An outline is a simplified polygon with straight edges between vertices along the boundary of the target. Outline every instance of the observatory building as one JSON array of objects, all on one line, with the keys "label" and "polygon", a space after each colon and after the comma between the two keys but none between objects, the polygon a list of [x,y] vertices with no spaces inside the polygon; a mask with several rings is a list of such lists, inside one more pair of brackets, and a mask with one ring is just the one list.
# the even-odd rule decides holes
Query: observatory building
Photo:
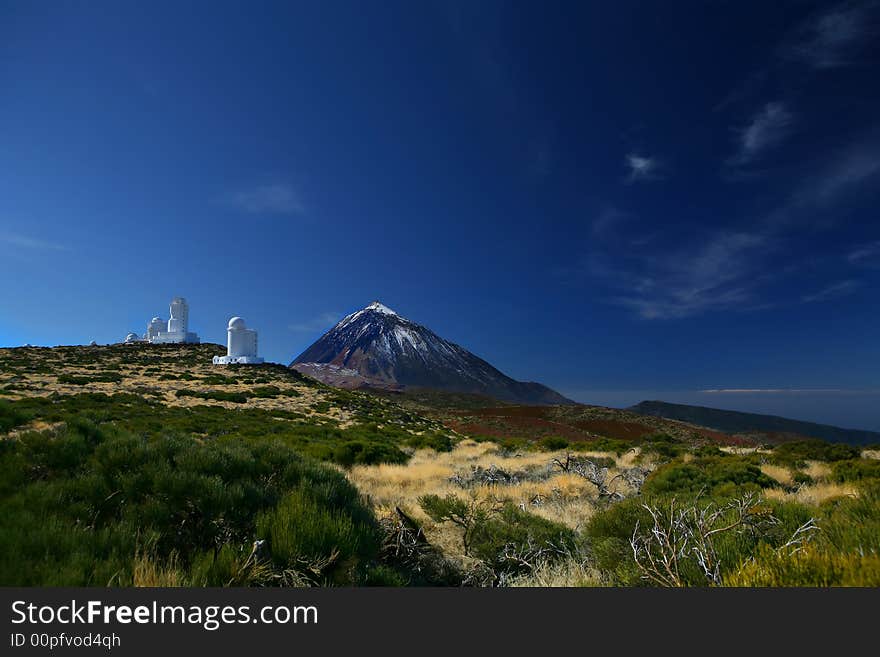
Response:
[{"label": "observatory building", "polygon": [[198,335],[188,331],[188,305],[185,299],[181,297],[175,297],[170,304],[170,319],[166,322],[160,317],[154,317],[149,323],[145,334],[141,337],[134,333],[129,333],[125,339],[125,343],[146,342],[156,344],[164,344],[187,343],[197,344],[201,341]]},{"label": "observatory building", "polygon": [[162,330],[163,323],[160,317],[153,318],[148,326],[145,338],[148,342],[155,344],[196,343],[200,342],[198,335],[188,331],[188,305],[185,299],[181,297],[175,297],[170,304],[170,318],[167,323],[167,330]]},{"label": "observatory building", "polygon": [[227,356],[214,356],[212,364],[256,364],[264,362],[262,358],[257,356],[257,331],[247,328],[243,319],[237,316],[231,318],[228,323],[227,334]]},{"label": "observatory building", "polygon": [[151,342],[153,338],[157,337],[159,333],[167,329],[167,323],[159,317],[154,317],[148,325],[146,335],[145,333],[144,339]]}]

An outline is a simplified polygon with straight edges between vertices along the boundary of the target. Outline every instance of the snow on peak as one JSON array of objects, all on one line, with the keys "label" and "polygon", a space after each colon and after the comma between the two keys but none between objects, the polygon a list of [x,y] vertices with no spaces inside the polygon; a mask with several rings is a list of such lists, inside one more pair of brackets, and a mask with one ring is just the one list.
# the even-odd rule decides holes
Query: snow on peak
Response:
[{"label": "snow on peak", "polygon": [[335,329],[342,329],[361,317],[366,312],[371,311],[386,315],[397,317],[401,317],[397,313],[380,302],[379,301],[375,301],[364,308],[353,313],[345,317],[336,325]]},{"label": "snow on peak", "polygon": [[391,315],[397,315],[397,313],[380,302],[381,301],[376,300],[367,306],[364,310],[370,310],[384,314]]}]

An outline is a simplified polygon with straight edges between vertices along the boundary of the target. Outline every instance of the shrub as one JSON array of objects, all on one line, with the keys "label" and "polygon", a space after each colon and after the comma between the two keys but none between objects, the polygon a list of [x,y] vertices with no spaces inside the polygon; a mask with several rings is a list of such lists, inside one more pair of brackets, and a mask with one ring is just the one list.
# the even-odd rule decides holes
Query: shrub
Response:
[{"label": "shrub", "polygon": [[180,389],[175,392],[176,397],[194,397],[209,400],[226,401],[236,403],[245,403],[249,400],[246,394],[238,392],[216,391],[200,391],[185,389]]},{"label": "shrub", "polygon": [[857,458],[860,454],[860,450],[850,445],[839,443],[830,443],[819,440],[807,440],[803,441],[796,441],[780,444],[774,448],[772,458],[781,465],[802,466],[805,461],[810,460],[830,462]]},{"label": "shrub", "polygon": [[500,511],[488,517],[485,521],[476,523],[470,539],[471,554],[483,560],[496,574],[512,575],[526,572],[544,561],[552,561],[575,549],[575,536],[572,530],[561,524],[522,510],[512,502],[506,502]]},{"label": "shrub", "polygon": [[[297,490],[286,495],[275,508],[261,515],[257,521],[257,533],[268,540],[272,560],[278,567],[328,577],[337,583],[344,583],[346,577],[364,561],[375,555],[379,543],[378,528],[364,508],[359,514],[352,514],[350,509],[333,504],[333,494],[318,490]],[[351,505],[360,505],[353,491],[346,491],[342,496]]]},{"label": "shrub", "polygon": [[410,447],[418,449],[423,448],[429,448],[439,452],[447,452],[452,450],[453,442],[449,435],[433,432],[431,433],[424,433],[420,435],[413,435],[405,440],[405,444]]},{"label": "shrub", "polygon": [[848,482],[880,479],[880,460],[874,459],[855,458],[850,460],[840,460],[834,463],[832,472],[834,480],[838,482]]},{"label": "shrub", "polygon": [[854,552],[880,554],[880,483],[874,481],[865,483],[857,497],[835,498],[824,503],[821,508],[822,515],[819,521],[822,532],[821,539],[838,552]]},{"label": "shrub", "polygon": [[652,453],[663,459],[672,459],[682,454],[686,450],[684,445],[668,434],[658,433],[647,437],[642,440],[641,448],[644,453]]},{"label": "shrub", "polygon": [[259,386],[251,390],[250,396],[258,398],[275,398],[282,392],[277,386],[273,386]]},{"label": "shrub", "polygon": [[495,573],[496,578],[522,573],[543,563],[561,557],[576,548],[574,532],[565,526],[522,510],[510,501],[498,509],[476,500],[464,500],[452,494],[442,497],[435,495],[425,495],[418,500],[422,508],[434,522],[450,522],[462,529],[462,540],[464,553],[478,558]]},{"label": "shrub", "polygon": [[0,400],[0,432],[4,433],[16,427],[27,423],[30,419],[28,414],[23,411],[19,405]]},{"label": "shrub", "polygon": [[407,455],[394,445],[374,441],[368,442],[357,440],[350,440],[337,445],[332,452],[332,460],[344,466],[351,466],[357,464],[395,463],[405,463],[408,459]]},{"label": "shrub", "polygon": [[814,545],[809,545],[798,551],[777,550],[762,544],[753,558],[747,561],[737,570],[726,577],[723,583],[728,586],[760,587],[801,586],[817,587],[842,586],[880,587],[880,554],[844,553],[824,551]]},{"label": "shrub", "polygon": [[579,441],[571,443],[571,449],[582,451],[592,451],[613,452],[619,456],[633,448],[633,444],[629,442],[613,439],[603,437],[592,441]]},{"label": "shrub", "polygon": [[568,448],[570,443],[566,439],[558,437],[545,437],[538,441],[537,445],[541,450],[548,451],[556,451]]},{"label": "shrub", "polygon": [[585,534],[590,544],[596,566],[614,583],[633,586],[642,583],[641,575],[633,561],[630,541],[637,524],[644,527],[650,520],[650,515],[642,506],[643,499],[631,498],[622,501],[594,514],[585,528]]},{"label": "shrub", "polygon": [[[110,425],[98,425],[85,419],[68,421],[67,427],[51,432],[27,432],[17,440],[0,442],[0,580],[4,585],[131,585],[138,567],[139,577],[168,571],[175,581],[217,585],[252,583],[251,573],[239,573],[257,533],[256,519],[308,511],[315,524],[300,520],[294,539],[275,538],[303,548],[300,552],[324,559],[332,555],[323,549],[330,544],[340,552],[336,562],[342,570],[332,572],[333,581],[354,583],[355,571],[347,567],[375,557],[374,520],[342,474],[311,462],[280,441],[267,437],[252,442],[228,435],[205,443],[164,428],[161,436],[136,435]],[[274,515],[282,499],[287,506]],[[270,577],[260,583],[284,581]]]},{"label": "shrub", "polygon": [[711,494],[733,496],[744,490],[755,490],[777,485],[775,481],[766,475],[755,465],[739,457],[732,456],[697,458],[688,463],[676,461],[661,466],[647,478],[643,490],[646,494],[665,494],[686,493],[695,494],[703,491]]},{"label": "shrub", "polygon": [[56,377],[57,382],[61,384],[78,385],[86,385],[91,382],[91,378],[89,377],[72,375],[68,374],[63,374]]}]

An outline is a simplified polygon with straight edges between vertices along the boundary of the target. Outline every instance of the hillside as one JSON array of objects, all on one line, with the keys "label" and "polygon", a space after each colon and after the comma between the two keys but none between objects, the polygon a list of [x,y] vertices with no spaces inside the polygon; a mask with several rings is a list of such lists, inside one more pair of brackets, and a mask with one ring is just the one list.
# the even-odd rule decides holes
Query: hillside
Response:
[{"label": "hillside", "polygon": [[361,441],[364,445],[381,444],[398,453],[397,445],[406,435],[443,430],[441,424],[418,417],[394,403],[360,393],[332,388],[279,364],[213,366],[211,357],[225,352],[225,347],[214,344],[156,345],[137,343],[101,346],[26,347],[0,350],[0,400],[15,401],[23,416],[31,420],[15,427],[16,432],[49,426],[68,411],[97,412],[110,416],[121,428],[153,432],[166,425],[194,427],[193,435],[204,438],[244,431],[294,437],[304,451],[323,457],[342,443]]},{"label": "hillside", "polygon": [[290,367],[334,386],[350,388],[370,387],[380,389],[400,390],[413,387],[482,395],[504,401],[529,404],[574,404],[570,400],[540,383],[516,381],[462,347],[442,338],[429,329],[405,318],[377,301],[344,318],[295,359]]},{"label": "hillside", "polygon": [[[789,442],[769,450],[749,439],[673,420],[602,407],[505,405],[482,395],[424,389],[355,391],[335,389],[278,364],[214,367],[209,361],[221,345],[136,345],[0,349],[0,586],[293,586],[414,585],[483,586],[880,585],[880,488],[880,452],[818,442]],[[680,523],[709,522],[681,528],[686,537],[701,532],[733,532],[736,540],[699,543],[717,562],[707,574],[690,548],[672,573],[653,571],[644,551],[664,549],[652,543],[651,518],[674,510]],[[796,537],[803,551],[784,551]]]},{"label": "hillside", "polygon": [[880,444],[880,433],[862,430],[850,429],[784,418],[778,416],[748,413],[697,406],[683,405],[657,401],[644,401],[626,410],[640,415],[673,419],[715,429],[730,434],[752,435],[757,440],[766,439],[767,442],[808,438],[858,445]]}]

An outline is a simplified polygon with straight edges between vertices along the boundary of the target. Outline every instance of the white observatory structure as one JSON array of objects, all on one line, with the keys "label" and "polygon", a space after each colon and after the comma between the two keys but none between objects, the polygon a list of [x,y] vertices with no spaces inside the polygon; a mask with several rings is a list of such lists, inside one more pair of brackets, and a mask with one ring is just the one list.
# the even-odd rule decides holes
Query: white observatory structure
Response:
[{"label": "white observatory structure", "polygon": [[231,318],[228,323],[227,334],[227,356],[214,356],[212,364],[256,364],[264,362],[262,358],[257,356],[257,331],[247,328],[243,319],[237,316]]},{"label": "white observatory structure", "polygon": [[198,335],[188,331],[188,305],[184,297],[175,297],[170,304],[170,318],[167,323],[167,330],[161,330],[163,323],[160,317],[153,318],[148,326],[147,333],[145,339],[154,344],[197,343],[201,342]]},{"label": "white observatory structure", "polygon": [[160,317],[154,317],[149,324],[144,339],[151,342],[161,332],[166,330],[167,326],[166,322]]}]

